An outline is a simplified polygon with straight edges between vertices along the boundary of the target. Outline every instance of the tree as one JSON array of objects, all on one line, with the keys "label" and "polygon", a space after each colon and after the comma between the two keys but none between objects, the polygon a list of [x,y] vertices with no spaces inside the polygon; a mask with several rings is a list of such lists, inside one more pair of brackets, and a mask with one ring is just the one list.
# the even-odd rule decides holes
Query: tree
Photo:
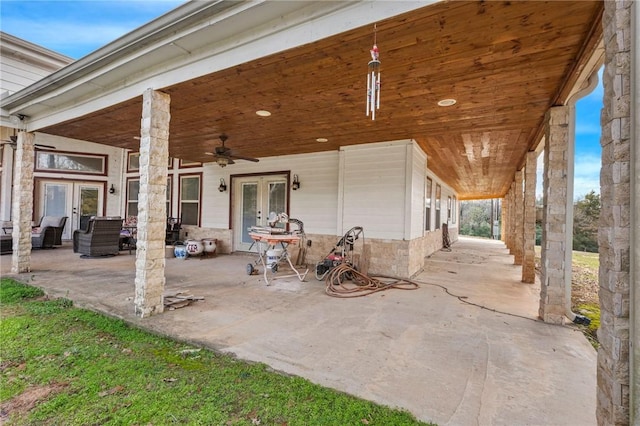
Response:
[{"label": "tree", "polygon": [[491,200],[481,200],[479,201],[466,201],[461,203],[460,230],[460,234],[465,235],[491,238]]},{"label": "tree", "polygon": [[578,250],[592,252],[598,252],[598,225],[601,205],[600,200],[600,195],[595,193],[593,190],[585,195],[583,199],[579,199],[574,205],[573,243],[573,249]]}]

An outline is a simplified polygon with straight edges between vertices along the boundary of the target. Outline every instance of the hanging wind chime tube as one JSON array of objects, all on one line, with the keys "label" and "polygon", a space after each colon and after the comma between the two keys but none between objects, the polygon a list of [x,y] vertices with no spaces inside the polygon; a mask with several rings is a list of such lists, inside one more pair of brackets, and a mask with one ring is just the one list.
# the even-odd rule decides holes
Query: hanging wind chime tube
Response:
[{"label": "hanging wind chime tube", "polygon": [[377,45],[377,27],[374,25],[374,43],[372,48],[370,51],[372,60],[368,63],[367,86],[367,93],[366,114],[367,118],[371,114],[371,119],[375,121],[375,111],[380,108],[380,70],[379,51]]}]

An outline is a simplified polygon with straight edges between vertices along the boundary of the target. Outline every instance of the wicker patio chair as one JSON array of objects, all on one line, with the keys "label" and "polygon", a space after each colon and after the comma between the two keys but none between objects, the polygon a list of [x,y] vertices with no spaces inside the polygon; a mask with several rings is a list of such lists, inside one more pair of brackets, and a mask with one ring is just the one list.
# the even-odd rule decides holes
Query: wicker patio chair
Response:
[{"label": "wicker patio chair", "polygon": [[41,220],[39,225],[32,229],[32,248],[52,248],[56,245],[62,245],[61,239],[66,221],[68,217],[44,216]]},{"label": "wicker patio chair", "polygon": [[90,220],[86,230],[75,230],[73,236],[73,245],[74,253],[79,253],[84,256],[93,257],[117,255],[119,251],[120,232],[122,227],[122,219],[119,217],[95,217]]}]

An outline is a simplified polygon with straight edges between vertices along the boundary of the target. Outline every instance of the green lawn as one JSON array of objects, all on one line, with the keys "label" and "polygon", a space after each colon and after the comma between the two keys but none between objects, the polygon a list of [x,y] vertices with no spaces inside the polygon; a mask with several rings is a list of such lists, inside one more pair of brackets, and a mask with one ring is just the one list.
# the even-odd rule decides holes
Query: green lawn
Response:
[{"label": "green lawn", "polygon": [[4,278],[0,282],[0,398],[1,406],[0,423],[8,425],[344,425],[423,425],[407,412],[396,410],[313,384],[306,380],[273,372],[265,365],[239,361],[230,356],[191,346],[136,329],[121,321],[76,308],[67,299],[45,300],[40,290]]},{"label": "green lawn", "polygon": [[574,265],[582,266],[583,267],[590,268],[596,271],[596,274],[599,267],[599,253],[594,253],[577,251],[573,251],[572,257],[572,261]]}]

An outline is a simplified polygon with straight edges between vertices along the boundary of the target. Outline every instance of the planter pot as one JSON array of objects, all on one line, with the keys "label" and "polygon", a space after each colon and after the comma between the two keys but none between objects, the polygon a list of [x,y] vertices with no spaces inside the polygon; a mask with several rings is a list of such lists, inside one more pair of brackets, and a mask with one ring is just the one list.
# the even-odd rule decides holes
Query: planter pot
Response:
[{"label": "planter pot", "polygon": [[187,254],[186,246],[182,244],[176,244],[174,247],[174,253],[175,257],[179,259],[184,260],[188,257],[188,252]]},{"label": "planter pot", "polygon": [[203,249],[205,253],[210,254],[215,254],[217,246],[217,240],[215,239],[208,238],[206,239],[202,239]]},{"label": "planter pot", "polygon": [[204,251],[204,247],[202,241],[198,240],[187,240],[186,243],[186,250],[189,255],[189,256],[193,256],[200,255]]}]

